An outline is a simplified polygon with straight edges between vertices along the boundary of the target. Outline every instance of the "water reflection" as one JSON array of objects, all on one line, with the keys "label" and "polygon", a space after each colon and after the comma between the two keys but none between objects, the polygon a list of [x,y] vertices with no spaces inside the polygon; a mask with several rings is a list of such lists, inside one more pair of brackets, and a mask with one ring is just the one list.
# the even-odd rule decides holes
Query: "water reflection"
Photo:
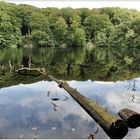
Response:
[{"label": "water reflection", "polygon": [[[85,138],[85,136],[88,136],[89,129],[93,129],[95,124],[93,120],[86,114],[84,110],[81,109],[65,91],[57,87],[57,85],[53,82],[45,82],[44,81],[29,85],[24,85],[14,86],[9,88],[5,88],[1,89],[0,94],[1,97],[0,102],[0,106],[5,106],[0,108],[0,111],[3,112],[0,117],[0,127],[2,130],[6,130],[7,134],[7,138]],[[57,112],[53,110],[51,98],[56,95],[54,94],[57,89],[59,99],[61,99],[54,104],[57,104]],[[65,93],[69,100],[70,101],[63,101]],[[50,91],[50,97],[46,96],[48,91]],[[81,131],[84,134],[81,137]],[[80,112],[77,114],[77,110]]]},{"label": "water reflection", "polygon": [[96,48],[89,50],[86,47],[82,48],[37,48],[33,49],[29,48],[9,49],[4,49],[0,50],[0,87],[15,85],[21,83],[30,83],[38,81],[42,79],[46,80],[46,77],[36,78],[28,77],[28,79],[15,74],[14,71],[22,67],[34,67],[45,68],[47,74],[51,74],[57,77],[58,79],[73,80],[73,79],[82,81],[89,79],[101,81],[109,81],[126,80],[134,78],[140,76],[140,57],[139,50],[135,48],[131,49],[132,48],[123,48],[118,50],[117,48]]},{"label": "water reflection", "polygon": [[[39,80],[46,80],[48,77],[32,77],[20,76],[13,71],[24,66],[29,67],[34,67],[45,68],[47,74],[52,74],[59,79],[69,80],[69,84],[85,96],[91,99],[112,113],[118,116],[117,114],[119,110],[126,107],[134,110],[140,113],[140,78],[131,79],[140,75],[140,57],[139,50],[135,49],[127,49],[123,48],[118,50],[114,48],[95,48],[91,50],[84,48],[78,48],[74,49],[68,48],[63,49],[57,48],[42,48],[38,49],[24,48],[18,49],[4,49],[0,50],[0,117],[0,138],[109,138],[103,131],[87,113],[75,102],[67,92],[57,86],[56,82],[42,81]],[[125,138],[139,138],[140,127],[136,129],[131,129]],[[25,83],[32,83],[36,81],[41,81],[33,84],[25,85]],[[7,86],[19,84],[18,85],[7,88],[1,88]],[[111,81],[109,82],[100,82],[102,81]],[[117,81],[119,80],[126,80],[124,81]]]},{"label": "water reflection", "polygon": [[[27,85],[20,84],[20,85],[7,88],[2,88],[0,91],[0,137],[13,138],[109,138],[103,131],[87,113],[79,106],[67,92],[57,86],[56,82],[41,81],[36,83]],[[117,116],[119,110],[126,107],[134,110],[140,113],[140,78],[137,78],[130,81],[104,82],[87,80],[89,81],[76,81],[74,80],[67,82],[72,86],[82,93],[82,94],[91,99],[95,101],[103,107]],[[130,129],[129,132],[125,138],[140,138],[140,127],[136,129]],[[132,81],[135,81],[135,91],[133,88],[129,88]],[[51,99],[56,97],[60,100],[54,101]],[[130,95],[134,95],[135,99],[132,100]]]}]

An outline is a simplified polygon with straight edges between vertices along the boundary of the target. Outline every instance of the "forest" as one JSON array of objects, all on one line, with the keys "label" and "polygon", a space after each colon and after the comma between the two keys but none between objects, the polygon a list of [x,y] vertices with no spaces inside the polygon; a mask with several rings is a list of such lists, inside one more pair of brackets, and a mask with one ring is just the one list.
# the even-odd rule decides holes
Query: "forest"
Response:
[{"label": "forest", "polygon": [[10,48],[22,47],[83,47],[87,46],[94,47],[123,47],[127,48],[140,47],[140,12],[135,10],[116,8],[106,8],[94,9],[90,10],[87,8],[71,9],[73,8],[64,8],[60,9],[56,8],[42,8],[42,9],[32,6],[23,4],[17,5],[9,3],[4,2],[0,2],[0,48],[5,48],[12,47]]}]

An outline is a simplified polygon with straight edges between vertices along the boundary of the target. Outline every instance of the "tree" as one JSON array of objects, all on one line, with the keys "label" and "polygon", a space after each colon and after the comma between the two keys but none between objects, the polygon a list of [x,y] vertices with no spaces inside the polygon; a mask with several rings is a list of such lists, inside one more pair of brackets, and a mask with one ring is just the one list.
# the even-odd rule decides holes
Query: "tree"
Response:
[{"label": "tree", "polygon": [[81,28],[77,28],[73,31],[69,32],[69,34],[67,36],[67,45],[71,47],[81,47],[85,46],[86,42],[86,36],[85,31]]},{"label": "tree", "polygon": [[13,45],[17,45],[18,44],[18,40],[20,36],[20,32],[17,26],[16,28],[13,24],[12,26],[11,20],[11,17],[6,13],[2,11],[0,11],[0,28],[1,42],[1,46],[4,47],[9,47]]},{"label": "tree", "polygon": [[80,16],[78,15],[78,11],[75,10],[71,8],[65,8],[61,9],[61,14],[62,16],[65,20],[67,24],[68,28],[71,28],[73,24],[74,27],[75,24],[80,25]]},{"label": "tree", "polygon": [[35,46],[44,47],[49,47],[54,46],[52,39],[50,36],[50,35],[43,31],[39,30],[34,30],[32,33],[32,41],[34,42]]},{"label": "tree", "polygon": [[131,36],[133,36],[133,42],[132,40],[133,46],[134,47],[140,47],[140,31],[139,33],[140,29],[140,17],[135,18],[133,21],[132,19],[131,26]]},{"label": "tree", "polygon": [[95,34],[95,33],[100,31],[101,30],[109,27],[110,25],[111,27],[111,24],[108,17],[104,15],[92,15],[88,16],[85,20],[84,25],[87,36],[87,37],[89,40],[93,40],[94,42]]},{"label": "tree", "polygon": [[58,17],[58,18],[55,24],[55,32],[54,30],[55,34],[54,33],[55,37],[55,38],[58,42],[59,45],[60,43],[60,45],[64,43],[65,43],[65,39],[67,34],[67,27],[68,27],[66,23],[66,22],[63,17]]}]

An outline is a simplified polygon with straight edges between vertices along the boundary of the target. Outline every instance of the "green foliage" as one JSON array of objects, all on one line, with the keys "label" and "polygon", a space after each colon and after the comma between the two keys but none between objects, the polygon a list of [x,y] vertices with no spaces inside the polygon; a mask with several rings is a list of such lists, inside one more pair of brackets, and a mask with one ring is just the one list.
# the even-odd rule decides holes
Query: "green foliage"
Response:
[{"label": "green foliage", "polygon": [[50,35],[43,31],[38,30],[34,30],[32,33],[33,43],[34,41],[35,45],[43,47],[48,47],[53,46],[53,45]]},{"label": "green foliage", "polygon": [[68,32],[67,37],[66,44],[67,42],[68,46],[72,47],[76,47],[85,46],[86,41],[85,37],[86,39],[85,31],[81,28],[75,28],[77,29]]},{"label": "green foliage", "polygon": [[55,34],[54,33],[55,37],[56,41],[57,40],[59,46],[60,43],[60,45],[64,43],[65,43],[65,41],[67,33],[67,26],[66,22],[63,17],[59,17],[55,23],[55,32],[54,30]]},{"label": "green foliage", "polygon": [[49,27],[49,24],[47,20],[44,15],[38,12],[35,12],[31,14],[30,17],[30,26],[32,30],[43,30],[47,32]]},{"label": "green foliage", "polygon": [[133,61],[134,61],[132,57],[130,59],[127,55],[124,59],[126,63],[126,64],[131,65],[132,65]]},{"label": "green foliage", "polygon": [[133,10],[124,9],[118,8],[108,8],[94,9],[90,10],[86,8],[77,9],[67,8],[57,9],[59,8],[45,8],[41,9],[31,6],[23,4],[19,5],[12,4],[4,2],[0,2],[0,48],[9,47],[22,47],[27,46],[34,45],[38,47],[64,46],[71,47],[81,47],[86,46],[86,44],[92,43],[91,47],[92,46],[99,47],[126,47],[124,48],[133,47],[140,47],[140,12]]},{"label": "green foliage", "polygon": [[24,80],[25,83],[30,82],[42,80],[42,79],[47,78],[47,76],[40,78],[36,78],[36,80],[30,76],[28,80],[27,77],[20,76],[16,74],[14,70],[10,74],[9,70],[9,66],[8,61],[10,60],[12,65],[16,69],[20,68],[24,63],[23,61],[26,57],[26,61],[30,59],[31,56],[32,60],[32,64],[35,64],[31,67],[35,67],[43,68],[43,66],[46,70],[47,74],[52,74],[63,79],[63,78],[68,80],[72,79],[83,80],[91,79],[92,80],[114,80],[112,81],[131,79],[140,75],[140,57],[139,48],[104,48],[100,47],[89,50],[88,49],[84,47],[78,48],[48,48],[13,48],[1,49],[0,52],[0,68],[1,66],[0,73],[0,78],[2,82],[0,85],[2,84],[3,86],[13,82],[18,83],[19,83]]}]

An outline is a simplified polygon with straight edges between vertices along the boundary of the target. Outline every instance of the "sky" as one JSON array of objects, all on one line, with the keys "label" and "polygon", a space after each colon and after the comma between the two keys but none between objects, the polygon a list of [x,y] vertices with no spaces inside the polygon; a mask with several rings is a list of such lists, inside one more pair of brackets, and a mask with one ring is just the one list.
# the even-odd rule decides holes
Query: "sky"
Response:
[{"label": "sky", "polygon": [[140,1],[111,1],[110,0],[104,1],[100,0],[96,1],[97,0],[92,1],[87,0],[83,1],[84,0],[80,1],[75,0],[69,1],[70,0],[65,0],[59,1],[61,0],[54,0],[56,1],[52,0],[51,1],[49,0],[3,0],[5,1],[14,3],[19,4],[23,3],[26,4],[32,5],[40,8],[51,7],[56,7],[61,8],[65,7],[80,8],[87,8],[91,9],[94,8],[111,7],[118,7],[131,9],[135,9],[139,11],[140,11]]}]

